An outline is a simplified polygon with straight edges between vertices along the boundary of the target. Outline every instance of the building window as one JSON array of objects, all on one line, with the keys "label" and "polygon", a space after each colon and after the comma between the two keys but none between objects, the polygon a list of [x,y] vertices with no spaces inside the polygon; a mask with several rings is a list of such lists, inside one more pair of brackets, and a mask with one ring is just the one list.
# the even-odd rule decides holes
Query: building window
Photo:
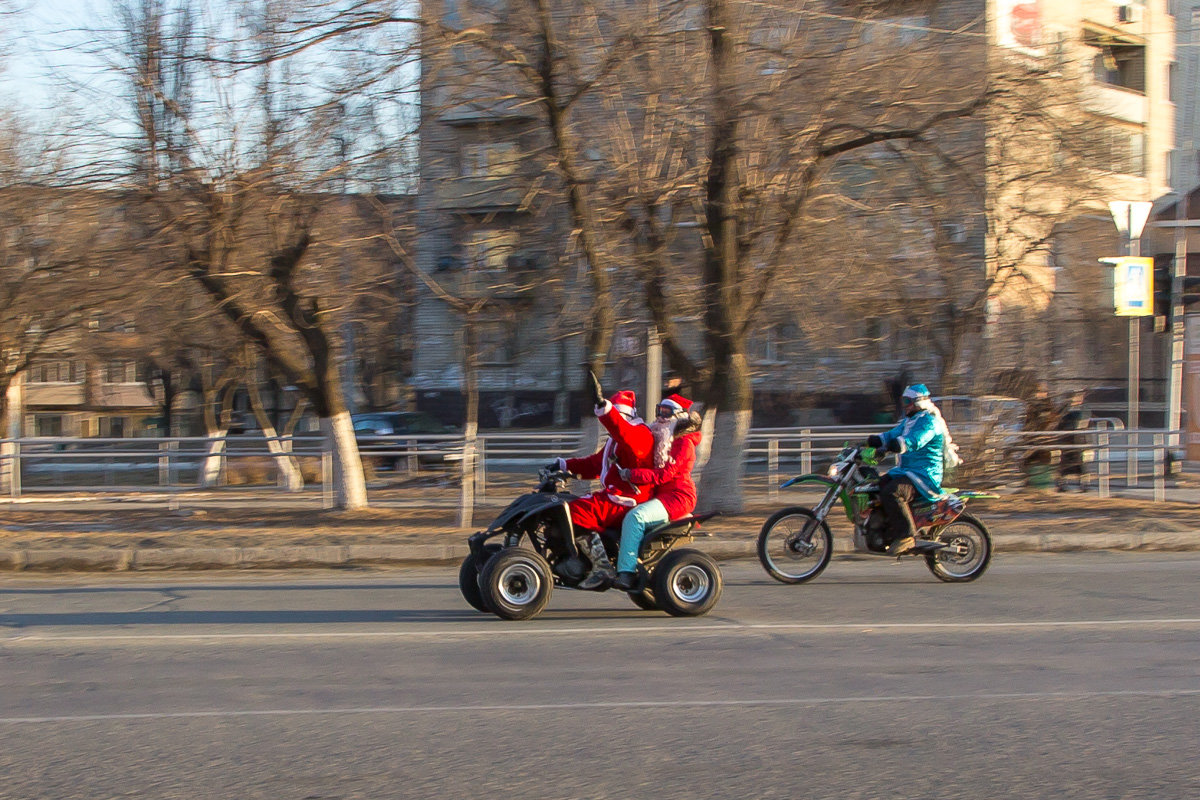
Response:
[{"label": "building window", "polygon": [[1096,51],[1093,57],[1093,77],[1098,83],[1145,94],[1145,47],[1114,41],[1103,42],[1095,39],[1088,42]]},{"label": "building window", "polygon": [[781,362],[779,351],[779,333],[776,325],[769,325],[752,332],[748,338],[747,347],[748,355],[753,362],[763,364],[773,364]]},{"label": "building window", "polygon": [[513,360],[513,335],[511,326],[505,321],[484,321],[478,323],[475,332],[476,346],[479,363],[484,365],[505,364],[511,364]]},{"label": "building window", "polygon": [[80,362],[65,360],[57,360],[37,363],[29,369],[28,379],[30,383],[82,383],[84,370]]},{"label": "building window", "polygon": [[500,178],[509,177],[515,174],[519,159],[519,154],[516,144],[509,142],[490,142],[479,144],[468,144],[463,146],[461,160],[461,176],[471,178]]},{"label": "building window", "polygon": [[517,248],[518,238],[515,232],[495,229],[480,229],[468,233],[466,243],[466,254],[471,289],[475,291],[483,291],[507,282],[507,261]]},{"label": "building window", "polygon": [[62,415],[54,414],[36,414],[34,417],[34,435],[40,437],[59,437],[63,436],[63,420]]},{"label": "building window", "polygon": [[99,434],[100,438],[125,438],[129,430],[128,418],[121,416],[107,416],[99,418]]},{"label": "building window", "polygon": [[103,381],[110,384],[129,383],[140,383],[144,381],[144,371],[139,363],[132,361],[111,361],[104,364]]}]

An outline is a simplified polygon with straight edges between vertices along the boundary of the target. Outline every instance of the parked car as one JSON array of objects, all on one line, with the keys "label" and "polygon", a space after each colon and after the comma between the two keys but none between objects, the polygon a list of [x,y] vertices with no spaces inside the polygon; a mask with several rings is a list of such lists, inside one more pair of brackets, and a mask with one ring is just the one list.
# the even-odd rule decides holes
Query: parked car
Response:
[{"label": "parked car", "polygon": [[[407,453],[397,454],[396,451],[415,449],[418,453],[417,463],[422,468],[445,467],[447,463],[460,460],[458,454],[446,451],[454,445],[450,442],[431,440],[410,440],[403,438],[408,435],[453,434],[456,429],[423,412],[392,411],[388,412],[369,412],[352,415],[352,421],[361,455],[373,459],[377,469],[401,469],[410,463]],[[372,456],[373,452],[388,452],[388,455]]]}]

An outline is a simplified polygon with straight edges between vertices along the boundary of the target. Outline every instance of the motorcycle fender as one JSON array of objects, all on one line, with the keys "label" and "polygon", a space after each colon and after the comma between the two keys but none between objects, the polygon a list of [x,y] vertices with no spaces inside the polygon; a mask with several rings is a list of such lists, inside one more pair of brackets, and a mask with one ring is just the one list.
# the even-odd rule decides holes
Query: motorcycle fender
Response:
[{"label": "motorcycle fender", "polygon": [[973,490],[955,491],[958,498],[965,500],[972,499],[999,499],[1000,495],[988,492]]},{"label": "motorcycle fender", "polygon": [[780,488],[785,488],[796,485],[810,483],[821,484],[825,486],[833,485],[836,482],[826,476],[815,474],[806,474],[789,479],[782,484]]}]

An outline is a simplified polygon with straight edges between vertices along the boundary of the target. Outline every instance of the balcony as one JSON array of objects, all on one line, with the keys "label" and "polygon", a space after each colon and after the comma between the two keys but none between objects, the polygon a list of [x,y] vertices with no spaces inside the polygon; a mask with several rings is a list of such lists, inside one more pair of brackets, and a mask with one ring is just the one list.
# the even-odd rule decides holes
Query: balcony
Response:
[{"label": "balcony", "polygon": [[438,208],[444,210],[515,210],[519,208],[524,198],[524,186],[511,178],[453,178],[440,181],[437,185],[436,194]]},{"label": "balcony", "polygon": [[1139,125],[1145,125],[1147,117],[1146,108],[1146,96],[1140,92],[1098,83],[1085,87],[1083,94],[1083,105],[1087,111],[1100,115]]}]

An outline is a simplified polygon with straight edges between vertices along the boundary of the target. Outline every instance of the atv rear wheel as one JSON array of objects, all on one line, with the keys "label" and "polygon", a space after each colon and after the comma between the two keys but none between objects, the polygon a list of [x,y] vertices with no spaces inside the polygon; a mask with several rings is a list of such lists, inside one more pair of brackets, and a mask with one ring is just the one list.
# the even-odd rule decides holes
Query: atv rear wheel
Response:
[{"label": "atv rear wheel", "polygon": [[722,592],[723,582],[721,573],[715,561],[700,551],[689,549],[682,549],[668,553],[654,570],[652,577],[653,594],[659,608],[673,616],[699,616],[705,614],[716,604]]},{"label": "atv rear wheel", "polygon": [[650,588],[646,588],[640,591],[631,591],[627,593],[631,601],[640,608],[647,611],[655,611],[660,610],[657,602]]}]

